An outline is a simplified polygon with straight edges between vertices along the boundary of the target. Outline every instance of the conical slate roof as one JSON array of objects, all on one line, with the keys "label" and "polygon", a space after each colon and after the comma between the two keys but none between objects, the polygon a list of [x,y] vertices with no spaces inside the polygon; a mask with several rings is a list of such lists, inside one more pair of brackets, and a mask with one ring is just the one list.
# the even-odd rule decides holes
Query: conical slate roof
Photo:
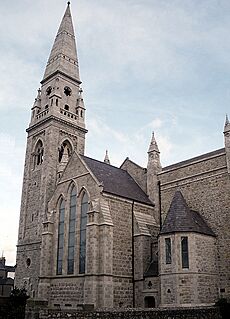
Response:
[{"label": "conical slate roof", "polygon": [[74,29],[70,9],[70,4],[69,2],[58,30],[47,64],[42,83],[44,80],[58,71],[80,82],[77,53],[74,33]]},{"label": "conical slate roof", "polygon": [[190,209],[187,204],[181,192],[180,191],[176,191],[172,201],[167,215],[161,230],[160,234],[165,234],[179,232],[195,232],[212,236],[215,236],[214,232],[211,229],[206,223],[199,213]]}]

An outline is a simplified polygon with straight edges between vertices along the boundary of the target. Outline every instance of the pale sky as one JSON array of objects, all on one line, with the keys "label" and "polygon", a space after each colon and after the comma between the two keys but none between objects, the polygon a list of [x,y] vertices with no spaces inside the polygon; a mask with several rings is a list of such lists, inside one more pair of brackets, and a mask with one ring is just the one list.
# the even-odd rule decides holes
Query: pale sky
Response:
[{"label": "pale sky", "polygon": [[[230,1],[226,0],[159,0],[75,0],[70,4],[75,27],[81,78],[87,112],[86,124],[89,131],[86,142],[86,155],[103,161],[106,148],[108,149],[111,163],[119,166],[127,156],[140,165],[147,166],[147,151],[153,129],[161,152],[162,166],[167,165],[223,147],[223,129],[225,114],[230,112]],[[66,0],[12,0],[0,2],[0,110],[1,114],[0,137],[0,215],[0,253],[6,256],[8,264],[14,264],[16,259],[16,248],[26,137],[25,130],[29,124],[30,113],[60,21],[66,8]]]}]

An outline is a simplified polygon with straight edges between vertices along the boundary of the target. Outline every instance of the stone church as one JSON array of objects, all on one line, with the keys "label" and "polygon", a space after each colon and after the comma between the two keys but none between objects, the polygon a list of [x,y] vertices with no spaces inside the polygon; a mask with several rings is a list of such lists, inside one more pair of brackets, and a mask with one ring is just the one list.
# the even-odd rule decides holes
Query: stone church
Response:
[{"label": "stone church", "polygon": [[224,129],[225,146],[221,149],[165,167],[160,166],[160,153],[153,133],[148,151],[148,164],[146,169],[126,158],[120,167],[111,166],[107,153],[104,162],[88,157],[84,154],[86,130],[85,124],[85,108],[82,92],[75,38],[69,3],[68,3],[50,54],[41,85],[31,111],[31,119],[27,131],[28,135],[25,161],[17,251],[16,286],[26,288],[30,297],[36,300],[46,300],[50,307],[76,308],[82,305],[89,305],[95,308],[160,307],[179,307],[212,305],[220,298],[230,298],[230,237],[229,232],[230,192],[230,123],[227,118]]}]

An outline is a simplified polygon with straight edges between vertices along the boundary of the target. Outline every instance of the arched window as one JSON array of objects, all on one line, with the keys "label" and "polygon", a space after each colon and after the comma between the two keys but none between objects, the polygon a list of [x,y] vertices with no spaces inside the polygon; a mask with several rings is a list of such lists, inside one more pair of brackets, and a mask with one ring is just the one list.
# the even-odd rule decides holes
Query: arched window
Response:
[{"label": "arched window", "polygon": [[40,165],[43,163],[44,150],[42,141],[40,139],[37,143],[36,148],[35,146],[34,160],[35,166]]},{"label": "arched window", "polygon": [[79,265],[79,273],[85,273],[85,269],[86,251],[86,227],[87,221],[88,203],[88,196],[86,192],[85,192],[82,198],[81,207],[80,227],[80,246]]},{"label": "arched window", "polygon": [[73,274],[74,272],[74,260],[75,240],[75,233],[76,209],[76,197],[77,199],[76,187],[73,187],[70,196],[70,203],[69,222],[69,227],[68,246],[68,256],[67,273],[69,274]]},{"label": "arched window", "polygon": [[65,140],[61,145],[58,150],[58,157],[59,163],[61,162],[64,152],[65,148],[66,148],[68,155],[68,157],[69,159],[72,153],[72,147],[69,141],[67,140]]},{"label": "arched window", "polygon": [[59,210],[59,215],[58,234],[58,242],[57,261],[57,273],[58,275],[62,274],[63,257],[64,241],[64,228],[65,210],[65,203],[63,199],[62,198],[60,203]]}]

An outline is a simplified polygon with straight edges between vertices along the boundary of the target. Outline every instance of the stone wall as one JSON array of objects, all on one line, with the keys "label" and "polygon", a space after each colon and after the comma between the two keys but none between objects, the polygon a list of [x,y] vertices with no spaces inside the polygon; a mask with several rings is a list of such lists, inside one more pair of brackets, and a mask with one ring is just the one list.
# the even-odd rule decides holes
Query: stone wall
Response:
[{"label": "stone wall", "polygon": [[32,310],[27,311],[26,319],[57,319],[55,318],[64,319],[68,318],[71,319],[152,319],[201,319],[221,319],[221,317],[218,308],[197,308],[175,309],[170,309],[142,310],[142,309],[115,311],[114,310],[108,311],[87,312],[65,311],[66,312],[51,310],[44,310],[40,311],[40,315],[36,317]]},{"label": "stone wall", "polygon": [[[194,210],[199,212],[217,236],[216,248],[217,252],[216,261],[219,274],[218,283],[218,292],[219,296],[216,295],[216,301],[217,297],[223,297],[228,298],[230,291],[229,283],[230,270],[229,266],[230,254],[229,246],[230,246],[229,228],[230,228],[229,222],[230,192],[230,177],[227,171],[226,162],[226,156],[224,150],[220,150],[211,154],[204,155],[199,159],[193,159],[164,168],[158,176],[161,182],[162,215],[165,216],[170,206],[175,191],[179,189],[182,193],[189,207]],[[200,259],[204,257],[199,251]]]}]

